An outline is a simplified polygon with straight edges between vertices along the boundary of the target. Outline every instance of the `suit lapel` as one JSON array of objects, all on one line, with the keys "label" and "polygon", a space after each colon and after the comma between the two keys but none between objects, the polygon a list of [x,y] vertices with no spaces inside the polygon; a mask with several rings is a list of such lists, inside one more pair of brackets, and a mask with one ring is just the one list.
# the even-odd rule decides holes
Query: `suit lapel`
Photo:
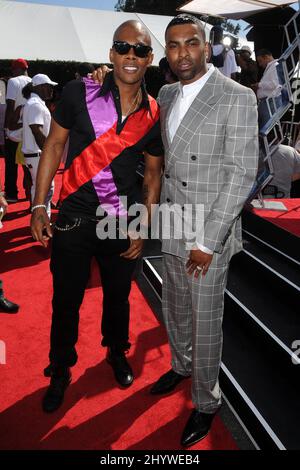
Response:
[{"label": "suit lapel", "polygon": [[174,155],[175,153],[180,155],[191,140],[195,134],[195,133],[205,122],[209,113],[217,104],[221,100],[223,96],[224,79],[222,74],[216,69],[209,78],[194,100],[181,122],[170,146],[170,153]]},{"label": "suit lapel", "polygon": [[170,114],[173,106],[176,102],[178,95],[180,92],[180,87],[179,82],[176,87],[172,87],[172,88],[169,93],[171,94],[168,98],[169,103],[165,117],[161,120],[162,134],[163,135],[165,136],[165,140],[167,144],[167,148],[169,149],[171,145],[171,140],[169,130],[169,124],[168,126]]}]

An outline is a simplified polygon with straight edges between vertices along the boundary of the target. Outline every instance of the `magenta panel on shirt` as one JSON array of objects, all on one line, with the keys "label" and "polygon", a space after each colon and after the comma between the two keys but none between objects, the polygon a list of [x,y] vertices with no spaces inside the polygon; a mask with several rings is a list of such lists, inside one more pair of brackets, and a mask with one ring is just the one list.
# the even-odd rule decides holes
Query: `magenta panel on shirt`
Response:
[{"label": "magenta panel on shirt", "polygon": [[[96,83],[91,79],[84,78],[83,80],[85,84],[86,90],[86,102],[89,115],[95,132],[96,138],[100,137],[102,135],[112,128],[116,122],[118,118],[117,112],[115,106],[111,92],[105,96],[98,96],[101,89],[100,85]],[[98,110],[101,109],[101,112]]]},{"label": "magenta panel on shirt", "polygon": [[100,202],[101,206],[109,215],[114,216],[126,216],[127,212],[122,203],[117,193],[117,188],[114,181],[112,172],[109,166],[99,172],[92,180],[94,187]]}]

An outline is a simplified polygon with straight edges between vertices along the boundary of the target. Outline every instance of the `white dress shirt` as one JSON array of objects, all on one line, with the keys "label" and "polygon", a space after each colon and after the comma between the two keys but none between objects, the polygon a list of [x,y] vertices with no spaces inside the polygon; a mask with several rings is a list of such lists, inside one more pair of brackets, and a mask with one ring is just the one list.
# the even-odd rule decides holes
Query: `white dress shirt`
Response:
[{"label": "white dress shirt", "polygon": [[[232,49],[228,49],[225,53],[224,62],[223,67],[219,67],[218,70],[224,75],[230,78],[232,74],[238,72],[238,67],[236,61],[234,52]],[[224,45],[220,44],[216,45],[212,46],[213,55],[218,55],[222,53],[224,49]]]},{"label": "white dress shirt", "polygon": [[257,94],[257,98],[260,99],[271,97],[276,97],[280,96],[282,87],[279,83],[279,80],[277,70],[278,61],[275,59],[267,64],[263,75],[258,85]]},{"label": "white dress shirt", "polygon": [[[212,64],[208,64],[208,70],[201,78],[194,82],[186,85],[180,85],[180,91],[170,114],[168,122],[169,133],[171,141],[172,141],[181,122],[192,103],[216,68]],[[213,252],[197,242],[197,248],[204,252],[208,254],[213,254]]]}]

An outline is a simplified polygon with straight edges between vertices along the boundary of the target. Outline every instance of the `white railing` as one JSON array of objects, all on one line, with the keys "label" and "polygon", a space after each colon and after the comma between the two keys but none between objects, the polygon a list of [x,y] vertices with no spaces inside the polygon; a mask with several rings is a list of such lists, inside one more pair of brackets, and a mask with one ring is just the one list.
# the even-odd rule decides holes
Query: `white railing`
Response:
[{"label": "white railing", "polygon": [[[287,47],[285,51],[278,60],[278,72],[279,82],[282,88],[280,97],[273,97],[267,98],[264,102],[259,104],[259,106],[265,106],[264,111],[267,117],[263,125],[260,124],[261,149],[264,155],[264,162],[271,175],[273,174],[272,156],[277,147],[285,138],[288,134],[288,143],[291,144],[296,141],[296,134],[299,123],[294,123],[295,110],[295,106],[298,99],[298,84],[300,80],[300,70],[299,66],[300,58],[300,0],[299,1],[299,9],[284,27]],[[282,123],[280,120],[292,105],[292,117],[288,127],[288,122]],[[270,181],[269,177],[264,184],[261,185],[261,191]],[[295,82],[296,84],[296,92],[295,89]]]}]

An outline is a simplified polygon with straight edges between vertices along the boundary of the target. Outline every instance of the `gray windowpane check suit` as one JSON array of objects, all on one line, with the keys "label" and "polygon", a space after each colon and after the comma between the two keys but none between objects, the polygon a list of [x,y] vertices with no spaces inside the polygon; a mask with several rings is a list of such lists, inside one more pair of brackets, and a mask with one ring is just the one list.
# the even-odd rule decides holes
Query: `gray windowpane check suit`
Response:
[{"label": "gray windowpane check suit", "polygon": [[[252,91],[223,76],[219,71],[215,70],[195,99],[182,120],[171,143],[168,130],[168,117],[180,90],[180,83],[164,86],[160,91],[158,99],[161,109],[162,136],[165,148],[165,170],[162,189],[161,202],[171,205],[202,204],[204,209],[204,228],[196,227],[195,215],[191,216],[194,238],[187,239],[186,234],[179,239],[172,237],[162,240],[162,250],[164,254],[163,269],[163,313],[172,355],[172,368],[181,375],[192,375],[192,397],[195,407],[200,411],[210,413],[215,412],[222,402],[218,379],[222,348],[223,301],[229,263],[232,255],[241,250],[241,226],[239,216],[256,177],[258,158],[258,138],[256,97]],[[213,259],[207,274],[197,279],[188,275],[185,267],[190,247],[199,242],[214,252]],[[172,233],[172,218],[168,221]]]}]

